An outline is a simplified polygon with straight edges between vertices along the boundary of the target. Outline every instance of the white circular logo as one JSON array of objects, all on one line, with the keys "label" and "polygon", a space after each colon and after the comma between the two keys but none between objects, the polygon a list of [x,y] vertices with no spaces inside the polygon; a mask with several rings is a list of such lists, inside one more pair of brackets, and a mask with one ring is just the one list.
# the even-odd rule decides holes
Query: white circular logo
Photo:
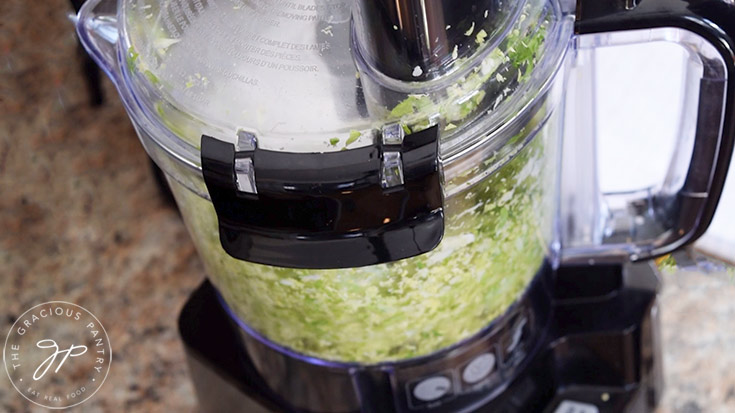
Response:
[{"label": "white circular logo", "polygon": [[93,396],[103,384],[109,371],[111,359],[111,349],[109,339],[104,328],[97,318],[83,307],[68,302],[52,301],[35,306],[28,310],[15,321],[6,339],[3,356],[6,371],[12,384],[21,395],[35,404],[52,409],[62,409],[78,405]]}]

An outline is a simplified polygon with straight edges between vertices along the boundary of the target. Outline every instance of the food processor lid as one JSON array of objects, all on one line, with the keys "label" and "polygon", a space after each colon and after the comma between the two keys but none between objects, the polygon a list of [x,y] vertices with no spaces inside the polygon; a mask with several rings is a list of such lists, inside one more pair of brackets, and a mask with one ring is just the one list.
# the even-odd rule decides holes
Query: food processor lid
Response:
[{"label": "food processor lid", "polygon": [[443,155],[451,149],[448,141],[468,140],[477,135],[463,136],[463,127],[479,116],[493,115],[502,102],[511,100],[523,76],[528,78],[541,51],[546,28],[541,10],[522,1],[475,0],[459,2],[452,0],[293,0],[289,1],[247,0],[121,0],[121,45],[127,61],[127,86],[150,114],[183,140],[198,148],[203,132],[234,144],[241,129],[257,135],[260,148],[288,152],[329,152],[371,145],[385,124],[400,121],[408,131],[440,124]]},{"label": "food processor lid", "polygon": [[473,144],[493,127],[514,116],[532,96],[522,86],[535,76],[550,77],[533,69],[543,56],[546,33],[559,17],[541,0],[518,1],[476,0],[466,2],[411,0],[250,0],[123,0],[120,4],[122,20],[121,43],[127,62],[124,75],[126,86],[150,119],[200,151],[202,173],[219,218],[221,244],[235,258],[274,265],[307,268],[353,267],[397,260],[428,252],[438,245],[444,232],[441,158]]}]

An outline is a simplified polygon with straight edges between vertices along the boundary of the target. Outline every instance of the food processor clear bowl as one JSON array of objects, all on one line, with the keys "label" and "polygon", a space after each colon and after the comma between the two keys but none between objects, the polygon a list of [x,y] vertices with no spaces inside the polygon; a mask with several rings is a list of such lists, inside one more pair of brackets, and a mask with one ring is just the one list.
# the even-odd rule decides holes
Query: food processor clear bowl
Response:
[{"label": "food processor clear bowl", "polygon": [[[273,343],[312,356],[340,362],[379,363],[425,356],[476,335],[515,301],[546,262],[556,262],[554,221],[557,213],[559,117],[564,78],[559,75],[571,30],[571,20],[563,16],[554,2],[532,0],[508,11],[509,20],[491,39],[487,33],[463,31],[473,46],[468,53],[452,52],[453,66],[445,75],[428,81],[402,82],[376,74],[352,49],[350,14],[341,8],[353,2],[303,2],[300,18],[264,3],[178,1],[173,2],[129,1],[119,2],[116,15],[123,16],[112,67],[107,65],[146,149],[168,175],[175,197],[208,275],[236,317]],[[261,265],[232,258],[221,246],[216,213],[201,177],[198,140],[203,133],[234,142],[243,129],[257,135],[259,146],[294,152],[325,152],[347,150],[370,143],[380,128],[397,121],[408,134],[436,125],[440,131],[446,219],[444,238],[434,251],[408,259],[364,267],[318,270]],[[292,57],[314,70],[256,66],[244,53],[283,59],[265,51],[269,48],[291,50]],[[248,9],[257,34],[244,24],[237,30],[230,15]],[[88,24],[113,24],[101,18],[88,20]],[[279,37],[272,28],[290,25]],[[488,13],[479,12],[478,19],[488,18]]]},{"label": "food processor clear bowl", "polygon": [[[735,71],[735,47],[723,18],[734,12],[727,3],[656,0],[622,5],[618,2],[528,0],[519,2],[473,1],[451,10],[451,1],[427,3],[419,0],[395,1],[409,11],[379,1],[89,0],[79,14],[78,31],[82,42],[115,83],[144,147],[167,175],[189,231],[220,298],[241,332],[242,346],[269,387],[297,408],[333,412],[363,409],[410,411],[425,407],[470,409],[498,394],[530,358],[548,326],[549,283],[558,265],[592,266],[643,260],[666,254],[696,239],[707,228],[717,204],[735,139],[735,85],[728,79]],[[591,56],[598,47],[650,41],[672,41],[686,50],[686,88],[680,132],[665,180],[655,186],[605,194],[597,188]],[[316,228],[322,211],[309,202],[338,193],[340,211],[356,219],[384,219],[378,226]],[[244,216],[273,216],[262,205],[284,206],[272,200],[287,196],[288,223],[245,221]],[[384,198],[416,200],[432,199],[412,216],[399,213],[414,204],[383,204]],[[476,383],[463,375],[477,359],[487,374]],[[433,244],[415,235],[426,221],[433,225]],[[282,262],[252,248],[277,245]],[[342,217],[326,210],[329,226]],[[360,177],[344,182],[345,171]],[[452,13],[468,5],[473,13]],[[463,394],[450,393],[453,382]],[[387,391],[389,399],[370,396]]]}]

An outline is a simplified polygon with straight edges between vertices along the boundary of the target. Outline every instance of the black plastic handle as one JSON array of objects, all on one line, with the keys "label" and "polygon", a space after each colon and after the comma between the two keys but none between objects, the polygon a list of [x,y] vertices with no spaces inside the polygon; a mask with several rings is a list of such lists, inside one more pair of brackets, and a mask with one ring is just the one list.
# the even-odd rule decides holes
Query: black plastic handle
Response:
[{"label": "black plastic handle", "polygon": [[[666,200],[657,200],[661,208],[677,208],[680,222],[670,223],[673,230],[659,250],[652,251],[652,256],[659,255],[692,242],[701,236],[710,225],[720,198],[732,156],[735,139],[735,41],[735,4],[722,0],[577,0],[577,10],[576,33],[581,34],[670,27],[684,29],[699,35],[713,45],[725,61],[727,81],[723,93],[722,82],[713,82],[705,71],[700,86],[700,98],[696,129],[696,136],[690,166],[683,188]],[[724,100],[724,110],[720,112],[703,108],[721,108]],[[706,102],[714,102],[711,106]]]},{"label": "black plastic handle", "polygon": [[[203,176],[218,217],[221,245],[229,255],[242,260],[283,267],[324,269],[355,267],[399,260],[431,251],[440,243],[444,230],[443,200],[438,153],[438,126],[405,137],[401,145],[385,145],[380,142],[368,147],[329,153],[294,153],[270,151],[256,148],[246,152],[237,152],[235,145],[207,136],[202,137],[201,147]],[[401,154],[404,184],[385,188],[381,183],[383,154],[390,150]],[[246,157],[252,160],[257,193],[246,193],[238,190],[235,159]]]}]

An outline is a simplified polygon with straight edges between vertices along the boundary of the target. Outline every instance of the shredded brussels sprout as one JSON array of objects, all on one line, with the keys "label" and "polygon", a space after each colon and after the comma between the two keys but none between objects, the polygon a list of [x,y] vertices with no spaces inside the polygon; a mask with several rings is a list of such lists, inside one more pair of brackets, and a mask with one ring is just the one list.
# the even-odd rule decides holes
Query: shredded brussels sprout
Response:
[{"label": "shredded brussels sprout", "polygon": [[552,157],[545,153],[546,138],[539,136],[502,168],[477,185],[447,200],[445,237],[437,249],[421,256],[381,265],[335,270],[286,269],[239,261],[227,255],[220,245],[216,216],[211,203],[176,184],[173,188],[181,210],[210,278],[237,315],[245,322],[274,342],[303,353],[327,359],[371,363],[425,355],[455,343],[479,331],[502,312],[515,300],[542,265],[546,252],[544,234],[548,231],[542,213],[553,208],[548,202],[552,189],[547,180],[555,174],[547,165]]}]

